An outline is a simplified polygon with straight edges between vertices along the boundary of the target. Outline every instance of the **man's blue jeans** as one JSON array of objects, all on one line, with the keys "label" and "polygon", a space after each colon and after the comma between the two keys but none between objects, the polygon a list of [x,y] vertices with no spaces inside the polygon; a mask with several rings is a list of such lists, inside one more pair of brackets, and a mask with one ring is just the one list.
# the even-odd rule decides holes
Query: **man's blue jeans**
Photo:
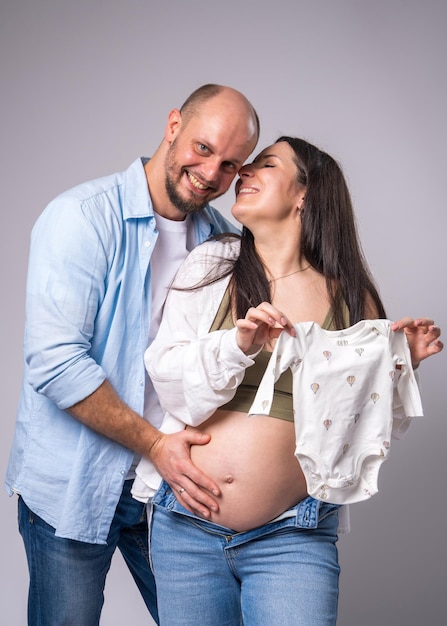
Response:
[{"label": "man's blue jeans", "polygon": [[31,511],[20,497],[18,506],[19,527],[25,546],[30,576],[28,607],[28,626],[98,626],[104,599],[104,585],[114,551],[118,546],[154,619],[158,623],[154,578],[150,569],[148,555],[148,531],[145,505],[132,498],[130,490],[133,481],[127,480],[112,523],[106,545],[92,544],[56,537],[54,529]]},{"label": "man's blue jeans", "polygon": [[309,497],[287,512],[290,516],[246,532],[238,532],[206,521],[190,513],[179,504],[168,485],[163,483],[153,500],[154,507],[151,525],[151,559],[157,583],[159,616],[161,626],[248,626],[271,626],[285,624],[297,626],[335,626],[337,612],[339,565],[336,545],[338,524],[338,506],[321,502]]}]

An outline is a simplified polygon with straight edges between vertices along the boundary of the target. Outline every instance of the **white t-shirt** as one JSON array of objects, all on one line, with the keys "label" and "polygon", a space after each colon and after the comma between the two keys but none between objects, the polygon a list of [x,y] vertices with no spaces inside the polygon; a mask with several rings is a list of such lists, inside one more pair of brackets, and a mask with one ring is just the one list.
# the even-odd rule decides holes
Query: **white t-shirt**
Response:
[{"label": "white t-shirt", "polygon": [[[182,221],[176,221],[165,218],[154,212],[158,235],[150,261],[150,271],[147,277],[147,284],[150,283],[151,293],[151,308],[150,331],[147,345],[151,344],[158,331],[162,317],[165,301],[171,284],[180,266],[190,252],[196,245],[193,222],[189,215]],[[160,427],[163,417],[163,411],[160,405],[151,380],[146,371],[144,413],[144,418],[157,428]],[[135,477],[135,468],[140,459],[140,455],[135,455],[132,465],[127,475],[127,479]]]}]

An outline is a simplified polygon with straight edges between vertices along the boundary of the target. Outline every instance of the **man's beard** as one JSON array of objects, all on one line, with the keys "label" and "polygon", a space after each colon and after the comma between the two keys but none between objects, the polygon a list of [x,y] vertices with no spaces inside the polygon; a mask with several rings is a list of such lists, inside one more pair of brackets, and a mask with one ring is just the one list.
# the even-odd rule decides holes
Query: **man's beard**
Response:
[{"label": "man's beard", "polygon": [[165,182],[165,186],[168,197],[171,202],[181,213],[188,214],[196,212],[202,209],[206,206],[207,202],[202,200],[200,203],[190,200],[186,200],[179,195],[177,191],[175,182],[169,177],[169,173],[167,171]]},{"label": "man's beard", "polygon": [[207,201],[203,200],[185,200],[177,191],[177,184],[175,180],[177,177],[175,173],[176,141],[174,141],[170,147],[166,159],[166,164],[165,187],[169,199],[176,209],[185,214],[185,215],[196,212],[206,207]]}]

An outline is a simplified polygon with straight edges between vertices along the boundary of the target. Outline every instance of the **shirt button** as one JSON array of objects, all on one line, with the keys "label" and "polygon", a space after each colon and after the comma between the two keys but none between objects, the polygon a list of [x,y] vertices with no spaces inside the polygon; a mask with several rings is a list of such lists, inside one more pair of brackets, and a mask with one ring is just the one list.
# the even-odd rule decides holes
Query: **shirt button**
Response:
[{"label": "shirt button", "polygon": [[245,367],[245,363],[244,362],[240,362],[239,364],[241,367]]},{"label": "shirt button", "polygon": [[151,246],[151,242],[150,241],[146,241],[144,244],[145,247],[148,248]]}]

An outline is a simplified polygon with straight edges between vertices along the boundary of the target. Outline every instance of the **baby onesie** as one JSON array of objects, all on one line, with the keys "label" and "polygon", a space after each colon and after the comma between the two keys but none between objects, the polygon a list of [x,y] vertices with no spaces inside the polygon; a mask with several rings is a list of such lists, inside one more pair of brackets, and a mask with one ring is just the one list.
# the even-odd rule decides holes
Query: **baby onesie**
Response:
[{"label": "baby onesie", "polygon": [[389,320],[364,320],[342,331],[325,330],[313,322],[295,324],[296,338],[284,332],[280,335],[250,410],[249,414],[269,414],[272,400],[274,383],[285,369],[290,367],[293,377],[293,403],[296,438],[296,454],[306,479],[309,496],[338,504],[347,504],[367,499],[376,493],[379,468],[389,453],[391,437],[400,438],[407,430],[412,417],[423,415],[420,394],[411,363],[411,356],[405,333],[392,331]]}]

